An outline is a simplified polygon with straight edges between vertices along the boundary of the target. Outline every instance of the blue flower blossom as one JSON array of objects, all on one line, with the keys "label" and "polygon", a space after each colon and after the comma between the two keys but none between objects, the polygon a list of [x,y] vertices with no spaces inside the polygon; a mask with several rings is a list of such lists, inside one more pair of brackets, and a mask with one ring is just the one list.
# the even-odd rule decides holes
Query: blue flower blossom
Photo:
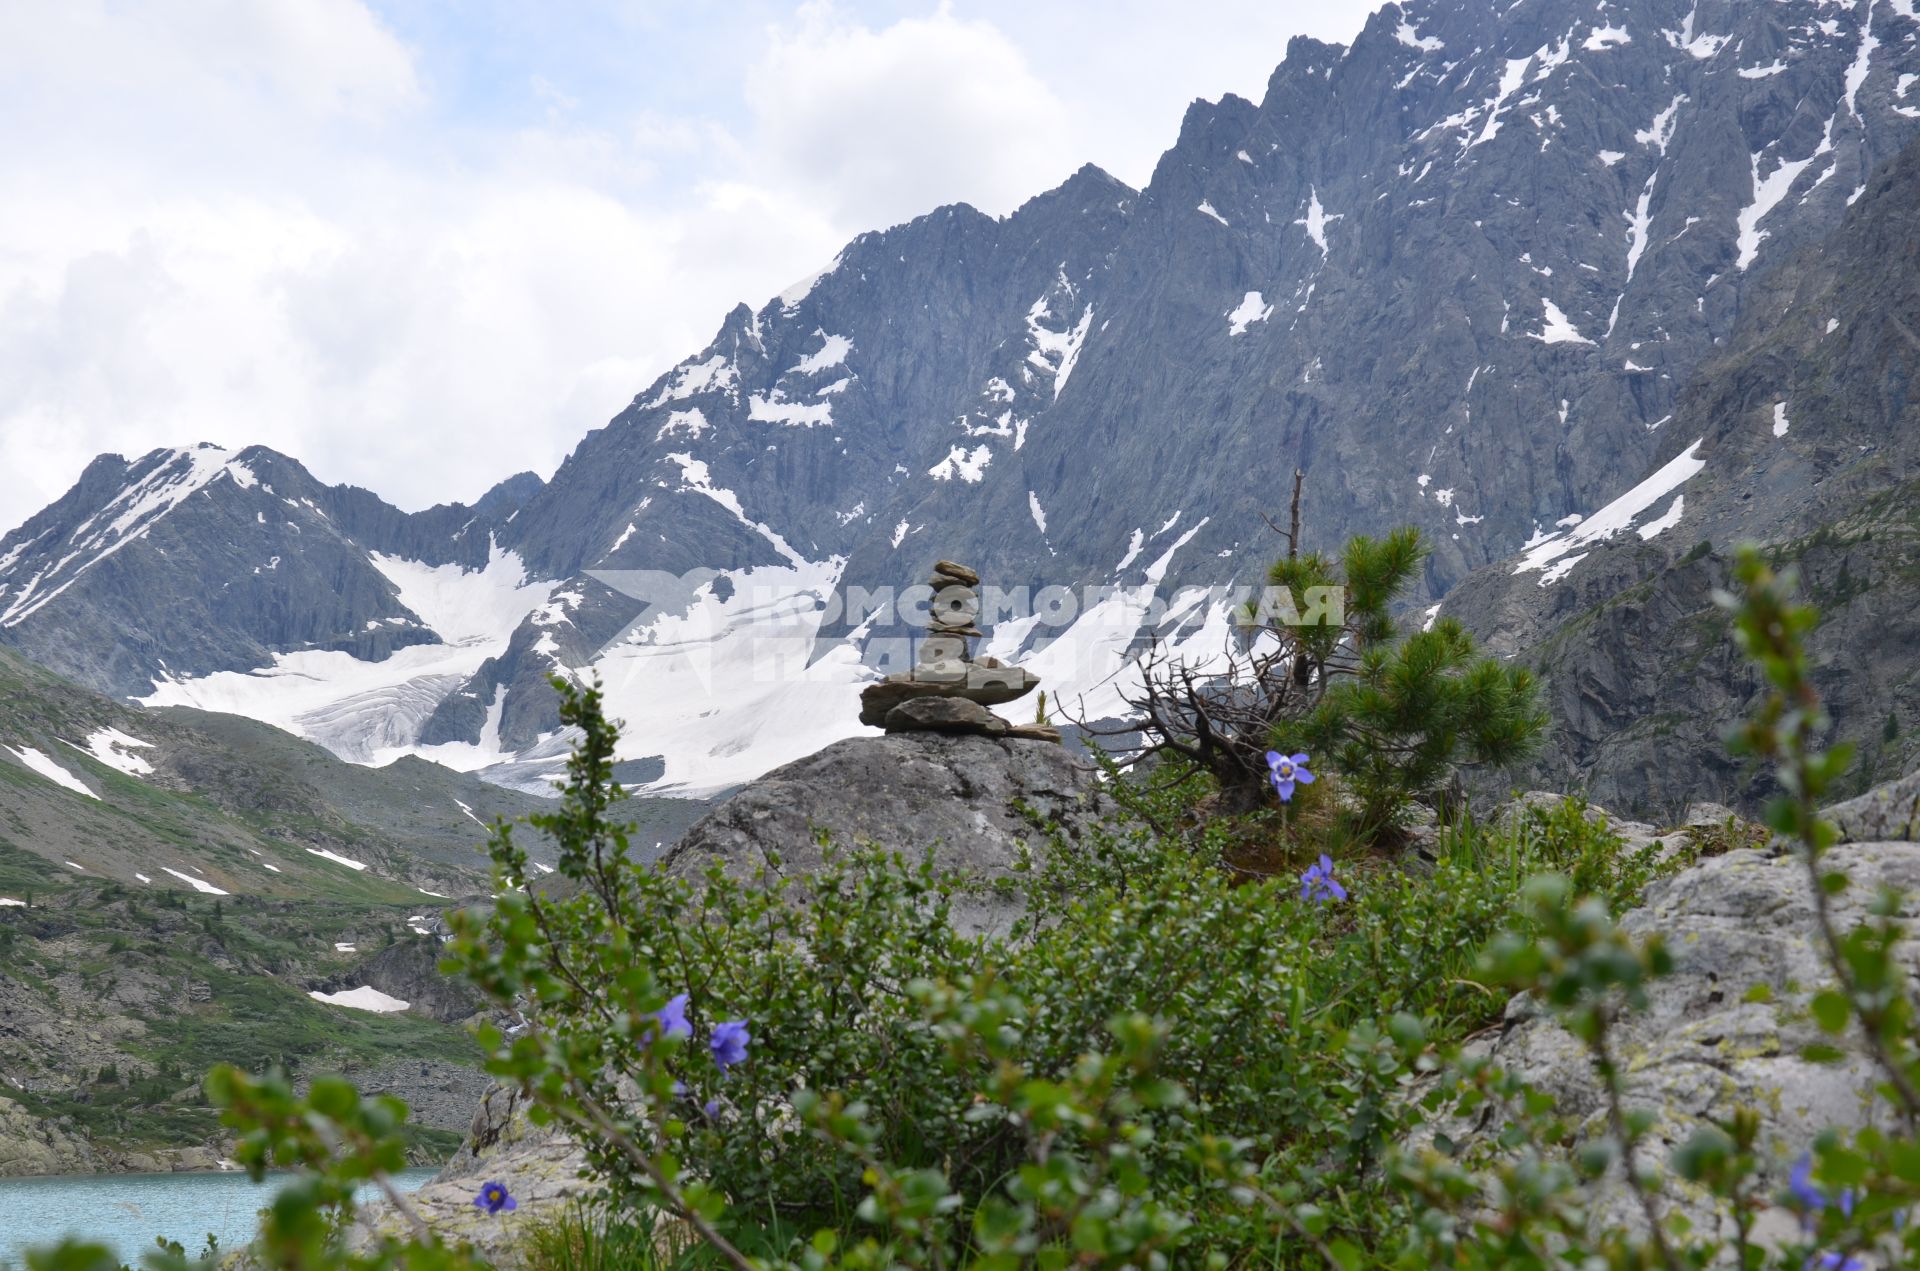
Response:
[{"label": "blue flower blossom", "polygon": [[1329,900],[1348,900],[1348,892],[1333,876],[1333,864],[1327,855],[1322,854],[1316,863],[1301,876],[1301,895],[1303,899],[1310,899],[1318,903],[1324,903]]},{"label": "blue flower blossom", "polygon": [[1788,1188],[1791,1194],[1807,1212],[1805,1218],[1810,1227],[1813,1214],[1831,1205],[1837,1207],[1844,1217],[1852,1217],[1857,1195],[1852,1188],[1842,1189],[1836,1198],[1831,1198],[1812,1181],[1813,1164],[1810,1154],[1803,1154],[1790,1169]]},{"label": "blue flower blossom", "polygon": [[734,1020],[720,1023],[715,1027],[710,1043],[710,1048],[716,1063],[723,1072],[746,1058],[747,1049],[751,1039],[748,1022],[744,1020]]},{"label": "blue flower blossom", "polygon": [[482,1185],[473,1202],[474,1206],[492,1215],[517,1209],[517,1201],[507,1190],[504,1185],[496,1181],[488,1181]]},{"label": "blue flower blossom", "polygon": [[1817,1268],[1821,1271],[1869,1271],[1868,1264],[1858,1256],[1836,1252],[1827,1252],[1810,1258],[1806,1265],[1808,1271]]},{"label": "blue flower blossom", "polygon": [[683,993],[672,998],[655,1016],[663,1037],[690,1036],[693,1031],[686,1014],[689,998],[688,994]]},{"label": "blue flower blossom", "polygon": [[721,1105],[719,1099],[710,1099],[703,1106],[703,1113],[709,1120],[717,1120],[721,1109]]},{"label": "blue flower blossom", "polygon": [[1288,756],[1276,751],[1267,752],[1270,780],[1282,802],[1290,802],[1297,784],[1311,784],[1317,778],[1305,767],[1310,758],[1304,753]]}]

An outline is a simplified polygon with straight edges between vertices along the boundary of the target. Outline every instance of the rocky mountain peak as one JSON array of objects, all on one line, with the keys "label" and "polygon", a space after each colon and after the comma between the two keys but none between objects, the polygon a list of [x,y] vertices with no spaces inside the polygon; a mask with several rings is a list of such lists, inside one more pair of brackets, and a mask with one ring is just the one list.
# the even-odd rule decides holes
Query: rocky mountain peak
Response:
[{"label": "rocky mountain peak", "polygon": [[[5,636],[119,692],[147,692],[160,670],[210,697],[212,676],[266,668],[318,648],[349,656],[311,705],[245,707],[294,720],[387,713],[397,746],[462,747],[524,773],[545,773],[557,725],[546,676],[589,667],[624,686],[616,707],[647,719],[626,758],[656,765],[661,791],[727,787],[858,729],[851,689],[881,674],[867,659],[898,615],[863,624],[838,603],[851,589],[904,588],[942,553],[968,560],[1008,588],[1110,588],[1054,625],[1013,614],[986,628],[990,655],[1010,661],[1058,644],[1047,682],[1062,704],[1110,710],[1140,642],[1219,640],[1230,586],[1257,580],[1272,546],[1263,523],[1303,468],[1313,543],[1413,522],[1434,542],[1423,606],[1478,569],[1594,515],[1696,439],[1674,425],[1682,384],[1725,348],[1768,271],[1835,231],[1879,164],[1920,135],[1920,21],[1902,4],[1408,0],[1377,12],[1351,48],[1295,40],[1259,101],[1197,102],[1141,193],[1087,168],[1003,219],[957,204],[856,238],[814,278],[727,315],[710,343],[668,370],[504,518],[396,513],[351,497],[312,495],[333,528],[292,515],[116,556],[124,594],[151,601],[157,576],[188,595],[273,558],[317,564],[282,604],[302,620],[270,625],[260,601],[210,603],[162,631],[140,614],[104,622],[112,596],[80,586]],[[399,675],[390,644],[360,645],[358,632],[403,616],[390,559],[425,569],[449,617],[420,624],[451,645],[458,612],[491,614],[458,668]],[[113,651],[62,652],[75,626],[138,633]],[[207,633],[228,605],[247,639]],[[798,722],[791,737],[757,726],[772,710]],[[632,582],[665,576],[672,604]],[[792,667],[766,650],[802,650]]]}]

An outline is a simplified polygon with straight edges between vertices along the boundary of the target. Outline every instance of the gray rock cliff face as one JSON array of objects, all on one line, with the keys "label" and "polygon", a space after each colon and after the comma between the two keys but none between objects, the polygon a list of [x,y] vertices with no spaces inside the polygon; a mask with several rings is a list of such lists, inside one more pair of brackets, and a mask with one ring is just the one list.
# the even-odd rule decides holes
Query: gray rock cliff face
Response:
[{"label": "gray rock cliff face", "polygon": [[[955,207],[858,240],[809,288],[731,315],[718,340],[656,384],[573,456],[514,528],[546,569],[739,567],[780,558],[759,522],[807,560],[845,557],[844,581],[904,584],[945,551],[1010,584],[1251,581],[1267,548],[1258,514],[1277,508],[1296,465],[1309,473],[1309,524],[1316,543],[1413,520],[1438,544],[1426,585],[1435,593],[1565,518],[1598,506],[1662,452],[1680,383],[1727,338],[1764,269],[1831,230],[1874,166],[1919,132],[1898,95],[1896,68],[1920,66],[1920,26],[1872,9],[1837,21],[1795,6],[1639,4],[1597,19],[1586,5],[1389,4],[1349,50],[1295,40],[1261,102],[1195,103],[1148,186],[1136,194],[1090,169],[1001,222]],[[625,622],[633,607],[589,581],[576,619],[584,648]],[[536,690],[539,673],[505,658],[477,696],[507,677],[510,700]],[[733,517],[714,490],[749,510]]]},{"label": "gray rock cliff face", "polygon": [[1853,842],[1881,840],[1920,841],[1920,769],[1906,776],[1828,809],[1826,814],[1839,830],[1842,841]]},{"label": "gray rock cliff face", "polygon": [[1651,466],[1662,493],[1630,516],[1595,516],[1604,533],[1579,526],[1537,550],[1559,552],[1535,569],[1526,555],[1482,570],[1448,596],[1444,611],[1460,617],[1494,653],[1528,660],[1545,674],[1556,728],[1549,750],[1524,780],[1563,789],[1580,783],[1609,805],[1662,812],[1701,797],[1751,805],[1769,792],[1765,775],[1747,772],[1726,755],[1721,731],[1748,714],[1763,687],[1734,647],[1713,593],[1728,586],[1735,546],[1758,542],[1776,564],[1795,566],[1823,621],[1808,639],[1815,679],[1836,721],[1837,736],[1860,747],[1856,779],[1863,785],[1907,770],[1920,752],[1920,521],[1920,396],[1912,389],[1920,370],[1920,148],[1914,146],[1876,173],[1830,242],[1794,254],[1755,287],[1744,321],[1683,394]]},{"label": "gray rock cliff face", "polygon": [[102,1168],[101,1158],[84,1137],[63,1126],[36,1117],[12,1099],[0,1097],[0,1177],[25,1177],[96,1172]]}]

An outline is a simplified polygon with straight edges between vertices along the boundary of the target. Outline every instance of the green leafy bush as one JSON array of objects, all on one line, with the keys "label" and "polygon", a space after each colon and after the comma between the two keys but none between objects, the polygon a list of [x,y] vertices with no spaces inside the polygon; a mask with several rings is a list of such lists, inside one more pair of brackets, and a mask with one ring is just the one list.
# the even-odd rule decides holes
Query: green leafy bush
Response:
[{"label": "green leafy bush", "polygon": [[[564,886],[540,888],[506,829],[492,844],[502,893],[492,910],[459,915],[452,961],[524,1026],[484,1037],[493,1070],[581,1138],[606,1189],[592,1225],[541,1229],[530,1248],[539,1266],[653,1266],[659,1214],[683,1225],[695,1247],[668,1250],[676,1263],[775,1268],[1362,1267],[1867,1268],[1920,1262],[1920,1064],[1912,992],[1899,971],[1901,897],[1881,896],[1860,929],[1837,930],[1826,899],[1847,884],[1823,859],[1833,833],[1813,811],[1848,759],[1818,746],[1825,726],[1799,644],[1812,616],[1749,554],[1735,632],[1773,687],[1741,745],[1775,764],[1782,791],[1770,824],[1799,842],[1835,984],[1812,1000],[1822,1027],[1855,1036],[1880,1069],[1889,1115],[1873,1129],[1821,1138],[1785,1197],[1764,1196],[1757,1180],[1759,1117],[1741,1108],[1692,1136],[1662,1174],[1646,1165],[1648,1118],[1628,1110],[1616,1029],[1673,962],[1660,937],[1632,938],[1614,921],[1672,861],[1628,850],[1574,802],[1447,833],[1429,873],[1355,860],[1316,862],[1313,878],[1240,881],[1156,826],[1178,819],[1202,782],[1122,792],[1141,819],[1041,853],[1023,879],[1024,919],[1008,937],[961,937],[948,920],[964,883],[871,851],[845,851],[803,882],[672,879],[630,863],[610,767],[614,738],[594,692],[560,688],[583,739],[560,810],[539,822],[559,846]],[[356,1185],[399,1166],[399,1109],[327,1082],[299,1101],[280,1083],[220,1071],[208,1089],[243,1136],[242,1160],[307,1168],[271,1209],[254,1256],[277,1268],[458,1267],[460,1256],[425,1231],[351,1255],[337,1236]],[[1459,1044],[1500,1015],[1510,992],[1528,993],[1587,1050],[1604,1110],[1602,1134],[1577,1150],[1554,1102]],[[1595,1222],[1588,1189],[1620,1161],[1640,1222]],[[1755,1239],[1755,1214],[1775,1202],[1803,1215],[1805,1240],[1769,1250]],[[1672,1179],[1721,1210],[1725,1225],[1692,1229],[1673,1220]],[[1467,1147],[1415,1133],[1437,1112],[1496,1129]],[[78,1246],[48,1271],[94,1271]]]}]

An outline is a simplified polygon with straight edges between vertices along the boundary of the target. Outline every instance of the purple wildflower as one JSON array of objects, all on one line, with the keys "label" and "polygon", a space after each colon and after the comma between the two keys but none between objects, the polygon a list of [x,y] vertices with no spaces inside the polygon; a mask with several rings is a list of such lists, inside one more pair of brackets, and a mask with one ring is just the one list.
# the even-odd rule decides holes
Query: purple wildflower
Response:
[{"label": "purple wildflower", "polygon": [[1838,1208],[1843,1216],[1851,1218],[1856,1201],[1856,1194],[1852,1188],[1843,1188],[1835,1198],[1831,1198],[1812,1181],[1812,1160],[1810,1154],[1803,1154],[1791,1168],[1789,1176],[1789,1191],[1806,1211],[1803,1220],[1810,1228],[1814,1214],[1830,1205]]},{"label": "purple wildflower", "polygon": [[689,998],[688,994],[683,993],[672,998],[656,1015],[661,1035],[665,1037],[679,1036],[684,1037],[691,1035],[692,1029],[686,1015]]},{"label": "purple wildflower", "polygon": [[746,1058],[747,1049],[751,1039],[748,1022],[744,1020],[720,1022],[715,1028],[710,1043],[710,1048],[716,1063],[723,1072]]},{"label": "purple wildflower", "polygon": [[512,1211],[517,1209],[517,1201],[507,1190],[503,1184],[496,1181],[485,1182],[473,1202],[474,1206],[485,1211],[491,1215],[496,1215],[503,1211]]},{"label": "purple wildflower", "polygon": [[1306,766],[1310,758],[1304,753],[1288,756],[1276,751],[1267,752],[1270,780],[1282,802],[1290,802],[1297,784],[1311,784],[1316,779]]},{"label": "purple wildflower", "polygon": [[1303,899],[1310,899],[1318,903],[1324,903],[1329,900],[1348,900],[1348,892],[1333,876],[1333,864],[1327,855],[1322,854],[1316,863],[1301,875],[1301,895]]}]

